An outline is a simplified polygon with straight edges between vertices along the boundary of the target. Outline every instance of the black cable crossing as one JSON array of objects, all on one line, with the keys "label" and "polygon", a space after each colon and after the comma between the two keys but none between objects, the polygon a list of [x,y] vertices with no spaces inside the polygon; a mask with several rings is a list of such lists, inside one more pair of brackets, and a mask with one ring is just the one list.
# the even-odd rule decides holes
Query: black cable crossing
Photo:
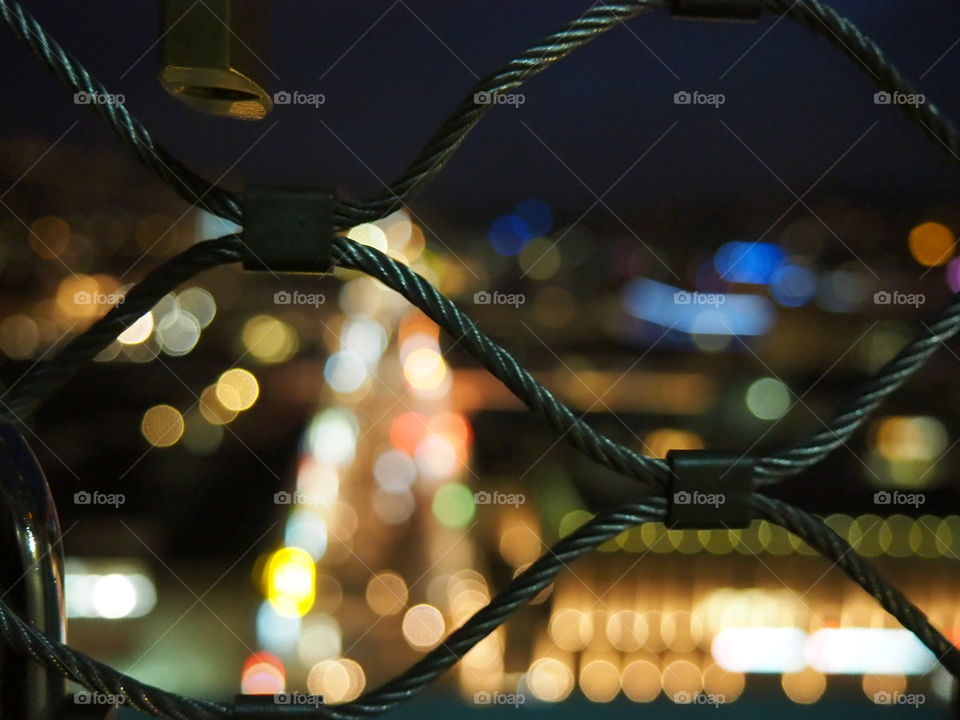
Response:
[{"label": "black cable crossing", "polygon": [[[605,510],[551,548],[437,647],[399,676],[348,704],[316,707],[314,717],[351,720],[380,714],[409,698],[438,677],[521,606],[541,592],[568,563],[639,523],[666,520],[671,473],[665,461],[640,455],[592,428],[527,372],[508,351],[484,334],[464,312],[413,270],[375,249],[338,236],[333,243],[339,267],[365,272],[402,295],[445,330],[534,413],[588,457],[647,486],[652,495],[641,502]],[[385,193],[370,200],[337,204],[335,230],[383,217],[407,202],[440,171],[493,103],[477,104],[474,93],[504,94],[601,34],[649,9],[667,7],[665,0],[640,0],[596,5],[476,85],[403,174]],[[195,245],[149,273],[120,304],[63,347],[53,359],[38,364],[0,400],[0,417],[25,424],[43,401],[175,287],[202,271],[242,260],[242,236],[230,235]],[[923,367],[934,351],[960,330],[960,296],[956,296],[932,323],[862,387],[821,430],[795,447],[757,461],[755,483],[759,487],[810,468],[847,441],[881,403]],[[123,696],[131,707],[159,716],[188,720],[233,717],[232,706],[188,698],[141,683],[35,630],[0,600],[0,639],[9,646],[91,690]],[[755,516],[785,528],[832,561],[929,649],[954,677],[960,678],[960,652],[918,609],[821,520],[793,506],[755,491],[752,496]],[[149,169],[191,204],[242,225],[242,195],[208,182],[171,156],[120,103],[96,103],[91,105]],[[817,0],[763,0],[766,11],[791,17],[828,38],[871,75],[883,90],[908,94],[915,92],[877,47],[848,20]],[[14,0],[0,0],[0,18],[64,84],[75,92],[104,95],[108,91]],[[953,160],[960,160],[958,138],[953,124],[931,103],[899,106],[910,118],[924,127]]]}]

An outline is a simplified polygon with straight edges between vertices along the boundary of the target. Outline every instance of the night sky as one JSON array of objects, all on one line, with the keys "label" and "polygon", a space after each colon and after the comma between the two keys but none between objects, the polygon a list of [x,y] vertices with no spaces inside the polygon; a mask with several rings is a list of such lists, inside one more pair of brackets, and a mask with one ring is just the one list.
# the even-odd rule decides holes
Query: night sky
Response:
[{"label": "night sky", "polygon": [[[654,208],[681,216],[748,199],[761,209],[755,224],[764,227],[794,200],[784,184],[800,195],[866,132],[865,136],[817,185],[810,197],[832,194],[892,206],[949,200],[958,175],[939,148],[894,108],[874,105],[872,80],[825,39],[793,21],[767,16],[754,25],[675,22],[665,10],[653,10],[602,36],[523,86],[523,106],[494,108],[471,135],[438,181],[415,204],[420,212],[486,222],[525,196],[536,196],[576,218],[666,132],[663,138],[603,200],[628,220]],[[285,106],[257,124],[197,115],[167,96],[157,83],[159,3],[98,2],[26,4],[61,43],[83,61],[171,151],[193,167],[215,177],[235,164],[227,179],[237,188],[249,180],[334,186],[345,197],[367,197],[395,178],[475,82],[588,7],[583,2],[363,2],[288,0],[274,5],[271,91],[323,92],[327,101],[321,108]],[[940,2],[846,1],[834,3],[884,49],[890,59],[950,116],[960,114],[955,88],[960,55],[956,47],[960,5]],[[0,119],[3,135],[41,135],[52,141],[78,120],[63,142],[109,146],[116,141],[91,112],[73,105],[71,96],[15,40],[0,44],[5,110]],[[694,89],[726,94],[721,109],[675,106],[674,92]],[[730,219],[722,233],[751,232]]]}]

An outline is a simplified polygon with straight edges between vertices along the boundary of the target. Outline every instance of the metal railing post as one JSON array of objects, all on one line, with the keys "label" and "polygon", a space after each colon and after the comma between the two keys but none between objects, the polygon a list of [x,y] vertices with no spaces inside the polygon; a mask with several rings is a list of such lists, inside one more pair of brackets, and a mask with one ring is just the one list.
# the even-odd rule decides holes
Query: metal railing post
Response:
[{"label": "metal railing post", "polygon": [[[65,615],[63,601],[63,564],[60,527],[48,484],[36,459],[19,430],[11,424],[0,423],[0,591],[5,601],[35,628],[60,641],[65,640]],[[52,720],[63,717],[66,681],[59,675],[33,660],[0,647],[0,717],[19,718],[26,720]]]}]

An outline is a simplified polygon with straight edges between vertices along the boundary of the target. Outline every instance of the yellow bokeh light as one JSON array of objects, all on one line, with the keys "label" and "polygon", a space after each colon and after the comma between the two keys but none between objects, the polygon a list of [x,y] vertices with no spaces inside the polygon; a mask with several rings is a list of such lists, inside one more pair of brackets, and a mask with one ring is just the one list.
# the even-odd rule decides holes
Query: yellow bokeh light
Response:
[{"label": "yellow bokeh light", "polygon": [[447,370],[446,363],[438,352],[430,348],[423,347],[412,351],[406,358],[403,367],[404,375],[407,381],[414,389],[427,391],[438,387],[446,377]]},{"label": "yellow bokeh light", "polygon": [[216,392],[216,386],[210,386],[202,392],[198,403],[201,414],[209,423],[216,425],[223,425],[232,422],[237,416],[237,411],[231,410],[225,407],[220,401]]},{"label": "yellow bokeh light", "polygon": [[527,244],[518,256],[518,263],[525,275],[538,280],[544,280],[554,276],[561,264],[561,256],[557,246],[557,242],[548,238],[536,238]]},{"label": "yellow bokeh light", "polygon": [[722,696],[724,704],[734,702],[742,693],[745,686],[745,678],[744,673],[729,671],[715,664],[708,667],[703,673],[703,691],[711,695]]},{"label": "yellow bokeh light", "polygon": [[661,428],[648,433],[643,440],[643,447],[644,453],[656,458],[666,458],[667,453],[671,450],[698,450],[704,447],[702,438],[696,432],[669,428]]},{"label": "yellow bokeh light", "polygon": [[144,342],[150,335],[154,328],[154,322],[152,314],[149,311],[133,323],[117,337],[118,342],[125,345],[135,345]]},{"label": "yellow bokeh light", "polygon": [[947,446],[947,433],[943,423],[933,417],[921,416],[892,416],[883,419],[877,424],[875,434],[876,449],[886,459],[892,461],[930,461],[936,459]]},{"label": "yellow bokeh light", "polygon": [[366,683],[365,673],[360,665],[351,659],[341,658],[334,660],[323,660],[314,665],[310,670],[307,681],[307,687],[311,693],[323,696],[324,702],[332,704],[349,702],[357,698],[362,692]]},{"label": "yellow bokeh light", "polygon": [[527,685],[533,695],[538,699],[545,702],[558,702],[564,700],[572,691],[574,683],[573,673],[567,665],[555,658],[541,658],[532,663],[526,677]]},{"label": "yellow bokeh light", "polygon": [[65,278],[61,281],[57,291],[56,302],[57,308],[66,315],[73,318],[92,318],[103,314],[108,309],[101,301],[101,293],[100,286],[95,277],[84,275],[74,275]]},{"label": "yellow bokeh light", "polygon": [[69,247],[71,235],[70,228],[66,221],[61,218],[53,216],[46,216],[38,219],[32,223],[29,229],[29,243],[32,250],[39,256],[46,259],[50,259],[61,256]]},{"label": "yellow bokeh light", "polygon": [[563,650],[573,652],[582,650],[587,647],[593,637],[594,629],[591,615],[574,608],[567,607],[556,610],[553,614],[548,625],[548,632],[555,645]]},{"label": "yellow bokeh light", "polygon": [[811,704],[819,700],[826,688],[826,677],[820,672],[811,668],[798,672],[786,673],[782,676],[781,683],[785,694],[794,702],[800,704]]},{"label": "yellow bokeh light", "polygon": [[248,320],[244,325],[241,335],[242,342],[246,351],[259,360],[269,363],[280,363],[290,358],[297,350],[299,346],[299,338],[295,330],[289,325],[270,315],[258,315]]},{"label": "yellow bokeh light", "polygon": [[315,598],[315,566],[312,557],[305,550],[295,547],[285,547],[272,554],[266,564],[265,571],[265,583],[267,599],[279,614],[289,617],[303,616],[312,608]]},{"label": "yellow bokeh light", "polygon": [[408,597],[407,585],[402,577],[395,572],[385,571],[377,574],[368,581],[366,592],[366,599],[369,606],[379,615],[393,615],[401,611],[405,607]]},{"label": "yellow bokeh light", "polygon": [[387,236],[381,228],[371,223],[364,223],[351,228],[347,234],[347,237],[357,242],[374,248],[383,252],[387,252],[388,246],[388,241]]},{"label": "yellow bokeh light", "polygon": [[426,604],[420,604],[411,608],[405,613],[402,624],[402,629],[404,637],[411,646],[418,649],[424,649],[432,647],[439,643],[445,633],[445,622],[443,616],[436,607]]},{"label": "yellow bokeh light", "polygon": [[929,267],[943,265],[954,256],[956,239],[951,229],[937,222],[926,222],[918,225],[912,229],[909,235],[908,243],[911,254],[919,264]]},{"label": "yellow bokeh light", "polygon": [[167,447],[176,444],[183,434],[184,428],[184,420],[179,411],[168,405],[160,405],[150,408],[144,415],[141,425],[141,430],[144,436],[150,444],[156,447]]},{"label": "yellow bokeh light", "polygon": [[216,396],[222,405],[229,410],[238,412],[249,409],[256,401],[259,395],[259,385],[254,375],[248,371],[240,368],[235,368],[222,373],[215,387]]},{"label": "yellow bokeh light", "polygon": [[621,687],[619,668],[607,659],[597,659],[584,664],[580,671],[580,686],[585,696],[593,702],[603,703],[612,701],[619,694]]},{"label": "yellow bokeh light", "polygon": [[660,669],[654,664],[647,660],[637,660],[627,664],[622,673],[621,682],[624,693],[629,699],[635,702],[651,702],[659,695],[661,687],[661,678]]},{"label": "yellow bokeh light", "polygon": [[688,660],[678,660],[671,663],[664,668],[662,678],[662,684],[665,695],[674,702],[680,704],[689,704],[703,688],[703,676],[697,665]]}]

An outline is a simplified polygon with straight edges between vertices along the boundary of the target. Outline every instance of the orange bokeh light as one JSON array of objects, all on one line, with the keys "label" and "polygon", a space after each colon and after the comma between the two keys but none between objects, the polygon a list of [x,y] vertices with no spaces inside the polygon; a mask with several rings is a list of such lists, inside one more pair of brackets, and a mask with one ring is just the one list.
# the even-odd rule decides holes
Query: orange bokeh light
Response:
[{"label": "orange bokeh light", "polygon": [[390,439],[394,447],[412,456],[428,431],[428,422],[426,417],[418,413],[412,412],[407,412],[396,417],[391,424],[390,431]]}]

